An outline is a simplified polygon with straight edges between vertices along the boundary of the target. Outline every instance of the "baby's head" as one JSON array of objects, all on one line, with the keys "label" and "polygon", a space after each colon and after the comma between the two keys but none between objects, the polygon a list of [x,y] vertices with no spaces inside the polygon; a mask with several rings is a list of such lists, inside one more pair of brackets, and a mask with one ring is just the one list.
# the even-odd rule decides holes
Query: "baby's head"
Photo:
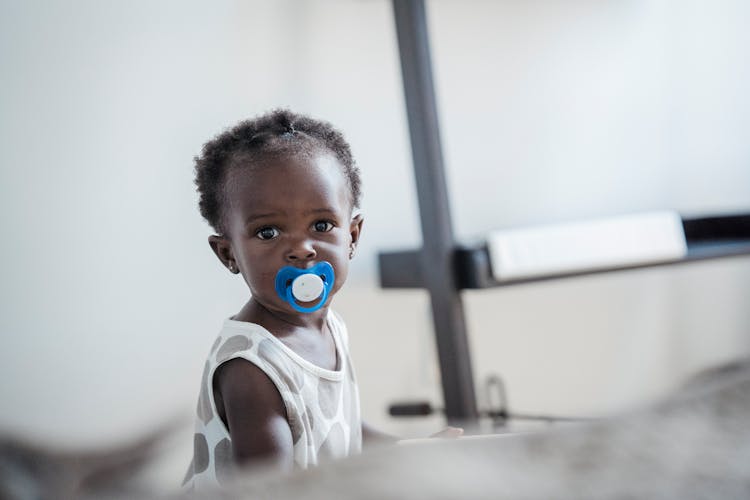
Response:
[{"label": "baby's head", "polygon": [[200,212],[217,233],[209,238],[209,243],[219,259],[233,273],[242,273],[255,300],[272,309],[289,308],[275,293],[274,282],[277,271],[286,265],[306,270],[319,262],[328,261],[333,267],[336,278],[331,297],[346,280],[349,260],[353,257],[362,227],[362,216],[354,212],[359,208],[361,180],[349,146],[341,134],[328,123],[283,110],[277,110],[254,119],[242,122],[206,143],[200,156],[195,159],[196,182],[200,196]]}]

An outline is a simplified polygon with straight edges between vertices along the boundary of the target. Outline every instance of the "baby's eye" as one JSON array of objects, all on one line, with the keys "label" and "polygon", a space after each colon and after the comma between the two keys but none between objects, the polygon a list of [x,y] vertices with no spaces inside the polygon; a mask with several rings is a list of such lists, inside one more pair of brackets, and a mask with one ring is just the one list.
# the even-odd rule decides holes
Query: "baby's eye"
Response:
[{"label": "baby's eye", "polygon": [[327,232],[333,229],[334,225],[329,221],[325,221],[321,220],[314,223],[313,227],[315,231],[320,232]]},{"label": "baby's eye", "polygon": [[264,240],[269,240],[274,238],[279,235],[279,231],[275,227],[267,226],[261,228],[257,230],[255,234],[259,239]]}]

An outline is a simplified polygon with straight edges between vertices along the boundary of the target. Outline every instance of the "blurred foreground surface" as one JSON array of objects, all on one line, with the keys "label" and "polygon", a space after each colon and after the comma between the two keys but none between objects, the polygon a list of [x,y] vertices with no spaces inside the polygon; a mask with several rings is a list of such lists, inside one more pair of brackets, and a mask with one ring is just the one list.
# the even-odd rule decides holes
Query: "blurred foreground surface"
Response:
[{"label": "blurred foreground surface", "polygon": [[[650,408],[606,420],[555,429],[534,434],[432,442],[377,449],[364,455],[289,475],[257,470],[238,473],[234,480],[215,491],[189,494],[188,498],[304,498],[309,499],[354,498],[371,499],[402,498],[749,498],[750,490],[750,359],[705,371],[671,397]],[[156,494],[143,479],[158,446],[152,439],[110,453],[92,454],[55,454],[8,440],[0,444],[0,499],[57,498],[177,498],[181,495]]]}]

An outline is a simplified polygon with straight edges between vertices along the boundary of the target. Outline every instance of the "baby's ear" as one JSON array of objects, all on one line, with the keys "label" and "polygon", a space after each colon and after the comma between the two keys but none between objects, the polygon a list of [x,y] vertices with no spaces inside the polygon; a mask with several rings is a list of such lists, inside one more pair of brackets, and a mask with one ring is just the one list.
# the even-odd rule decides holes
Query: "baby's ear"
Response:
[{"label": "baby's ear", "polygon": [[222,263],[231,273],[236,274],[239,272],[232,250],[230,241],[225,237],[217,235],[212,235],[208,237],[208,242],[211,248]]},{"label": "baby's ear", "polygon": [[360,238],[364,219],[361,213],[358,213],[352,217],[350,228],[350,235],[351,239],[350,248],[350,258],[353,257],[354,250]]}]

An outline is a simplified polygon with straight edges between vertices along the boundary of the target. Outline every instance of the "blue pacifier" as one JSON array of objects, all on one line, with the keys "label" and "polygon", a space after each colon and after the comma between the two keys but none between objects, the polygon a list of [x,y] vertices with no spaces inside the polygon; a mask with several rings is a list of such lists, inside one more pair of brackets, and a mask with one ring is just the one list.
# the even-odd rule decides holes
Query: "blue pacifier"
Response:
[{"label": "blue pacifier", "polygon": [[[290,266],[283,267],[277,273],[275,281],[275,289],[280,298],[290,304],[295,310],[305,313],[313,312],[319,309],[324,305],[333,286],[335,278],[333,269],[330,263],[323,261],[308,269],[301,269]],[[311,302],[320,298],[316,305],[309,307],[302,307],[296,302]]]}]

